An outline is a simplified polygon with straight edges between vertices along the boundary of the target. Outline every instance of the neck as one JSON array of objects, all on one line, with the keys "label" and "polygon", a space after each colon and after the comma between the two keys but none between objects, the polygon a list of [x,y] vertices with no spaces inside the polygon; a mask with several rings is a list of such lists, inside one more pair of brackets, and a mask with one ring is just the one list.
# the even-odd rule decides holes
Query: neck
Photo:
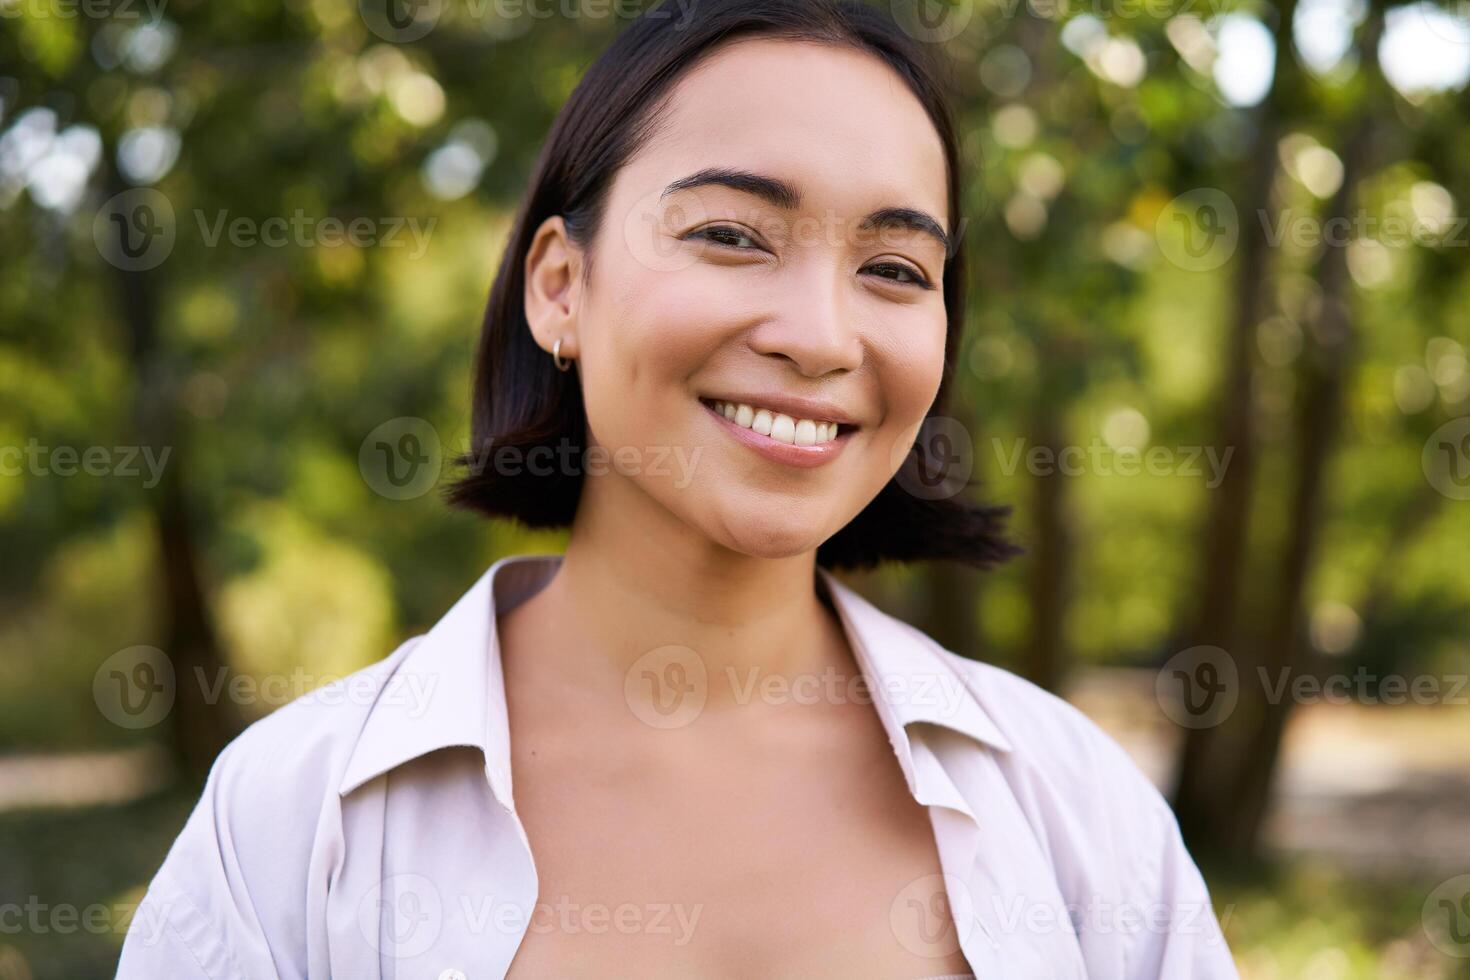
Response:
[{"label": "neck", "polygon": [[548,611],[554,610],[559,623],[555,644],[564,668],[576,670],[592,684],[599,676],[617,684],[650,651],[675,645],[695,651],[707,672],[711,705],[733,696],[732,686],[776,675],[787,680],[836,670],[845,674],[855,670],[839,620],[818,595],[814,551],[781,558],[756,557],[727,548],[696,532],[626,479],[600,477],[589,480],[561,566],[545,590]]}]

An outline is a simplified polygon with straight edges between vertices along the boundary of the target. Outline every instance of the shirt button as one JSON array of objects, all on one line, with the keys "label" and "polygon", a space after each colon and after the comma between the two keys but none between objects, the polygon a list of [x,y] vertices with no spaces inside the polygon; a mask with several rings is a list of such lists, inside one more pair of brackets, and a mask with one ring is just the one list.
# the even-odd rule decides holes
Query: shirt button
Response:
[{"label": "shirt button", "polygon": [[467,976],[464,972],[457,969],[450,968],[442,971],[438,976],[438,980],[468,980]]}]

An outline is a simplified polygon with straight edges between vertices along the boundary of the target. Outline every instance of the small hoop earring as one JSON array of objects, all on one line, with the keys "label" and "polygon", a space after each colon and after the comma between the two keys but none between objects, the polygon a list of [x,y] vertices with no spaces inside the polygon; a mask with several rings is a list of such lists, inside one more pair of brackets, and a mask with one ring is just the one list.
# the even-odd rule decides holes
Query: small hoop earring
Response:
[{"label": "small hoop earring", "polygon": [[569,370],[571,366],[571,361],[563,361],[559,353],[562,343],[562,338],[558,338],[555,342],[553,347],[552,354],[555,364],[558,370],[565,372]]}]

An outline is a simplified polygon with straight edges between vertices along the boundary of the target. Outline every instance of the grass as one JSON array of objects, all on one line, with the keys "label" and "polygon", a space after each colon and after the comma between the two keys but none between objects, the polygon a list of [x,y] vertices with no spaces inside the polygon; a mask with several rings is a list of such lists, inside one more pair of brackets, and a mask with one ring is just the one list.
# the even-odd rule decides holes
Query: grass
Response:
[{"label": "grass", "polygon": [[1297,860],[1248,871],[1210,869],[1212,897],[1244,980],[1446,980],[1470,977],[1470,959],[1454,957],[1432,945],[1421,918],[1426,900],[1440,879],[1362,877],[1320,860]]},{"label": "grass", "polygon": [[121,944],[134,908],[192,808],[197,793],[176,790],[123,805],[75,809],[0,813],[0,902],[7,910],[0,918],[0,980],[83,980],[114,977]]}]

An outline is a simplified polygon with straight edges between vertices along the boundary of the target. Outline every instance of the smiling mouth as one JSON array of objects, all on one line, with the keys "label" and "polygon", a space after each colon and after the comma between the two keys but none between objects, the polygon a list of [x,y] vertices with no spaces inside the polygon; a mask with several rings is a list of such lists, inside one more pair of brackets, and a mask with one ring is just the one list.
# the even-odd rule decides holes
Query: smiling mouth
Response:
[{"label": "smiling mouth", "polygon": [[750,404],[711,399],[700,397],[699,401],[734,424],[766,438],[773,442],[793,446],[820,446],[833,443],[857,428],[853,425],[818,419],[799,418]]}]

